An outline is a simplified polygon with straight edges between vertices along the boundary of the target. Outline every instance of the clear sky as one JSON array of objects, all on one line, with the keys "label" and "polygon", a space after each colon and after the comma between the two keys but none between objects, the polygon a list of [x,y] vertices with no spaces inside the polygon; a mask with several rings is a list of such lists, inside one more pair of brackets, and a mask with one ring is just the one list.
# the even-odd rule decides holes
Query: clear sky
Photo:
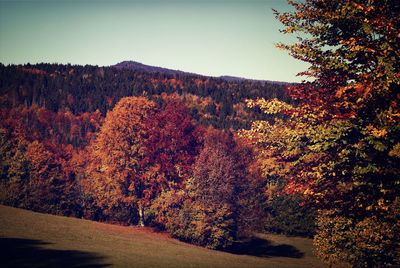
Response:
[{"label": "clear sky", "polygon": [[99,1],[93,0],[79,1],[73,0],[21,1],[17,0],[9,1],[0,0],[0,61],[4,64],[16,64],[46,62],[53,63],[89,64],[103,66],[112,65],[125,60],[134,60],[146,64],[214,76],[227,75],[258,79],[285,81],[300,81],[295,75],[306,68],[305,64],[292,58],[284,51],[279,50],[273,45],[279,41],[290,42],[294,40],[279,32],[281,25],[275,18],[271,9],[286,10],[290,9],[285,0],[253,0],[233,1],[225,0],[213,1],[209,0],[163,1]]}]

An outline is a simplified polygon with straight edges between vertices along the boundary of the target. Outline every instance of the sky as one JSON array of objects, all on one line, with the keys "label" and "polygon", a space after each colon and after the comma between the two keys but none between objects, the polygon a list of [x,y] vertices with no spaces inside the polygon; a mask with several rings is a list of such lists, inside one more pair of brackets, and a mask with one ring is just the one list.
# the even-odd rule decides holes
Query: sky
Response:
[{"label": "sky", "polygon": [[272,8],[282,11],[291,10],[285,0],[245,0],[241,1],[219,0],[185,0],[132,1],[90,0],[81,1],[75,0],[49,0],[45,1],[35,0],[26,1],[16,0],[10,1],[0,0],[0,62],[4,64],[18,64],[46,62],[51,63],[109,66],[125,60],[134,60],[145,64],[213,76],[228,75],[254,79],[296,82],[301,80],[296,74],[307,69],[307,64],[294,59],[285,52],[276,48],[275,44],[279,42],[292,43],[295,38],[279,33],[282,25],[275,19]]}]

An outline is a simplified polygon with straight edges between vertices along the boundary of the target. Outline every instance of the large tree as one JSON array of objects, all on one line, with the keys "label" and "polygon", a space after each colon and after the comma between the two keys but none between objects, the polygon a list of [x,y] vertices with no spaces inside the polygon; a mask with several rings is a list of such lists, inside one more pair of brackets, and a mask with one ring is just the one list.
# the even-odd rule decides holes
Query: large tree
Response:
[{"label": "large tree", "polygon": [[157,220],[169,230],[174,237],[211,248],[226,248],[233,244],[238,238],[242,238],[252,232],[260,217],[258,202],[259,194],[258,181],[249,174],[248,166],[252,158],[251,150],[239,140],[235,140],[232,133],[224,132],[220,130],[209,128],[204,135],[204,147],[200,152],[193,166],[192,176],[186,181],[183,190],[166,192],[157,199],[153,206],[157,211]]},{"label": "large tree", "polygon": [[146,171],[141,162],[144,158],[145,153],[144,142],[148,134],[146,130],[144,122],[151,114],[155,108],[155,103],[144,97],[125,97],[118,102],[112,111],[108,112],[104,122],[96,139],[91,146],[90,150],[92,154],[93,159],[87,168],[88,177],[88,181],[85,185],[87,190],[95,199],[98,205],[110,213],[115,208],[123,204],[130,206],[137,209],[139,216],[139,225],[144,225],[144,207],[151,196],[154,182],[143,175]]},{"label": "large tree", "polygon": [[249,106],[258,106],[268,114],[283,114],[272,122],[254,122],[252,129],[244,134],[259,145],[260,155],[265,157],[264,163],[271,162],[263,168],[266,175],[279,175],[287,179],[286,192],[299,192],[305,195],[310,202],[319,209],[318,228],[315,240],[318,255],[329,264],[341,262],[357,266],[383,266],[399,263],[399,247],[400,139],[400,62],[400,2],[393,0],[357,1],[337,0],[307,0],[303,2],[288,1],[294,8],[293,12],[275,13],[284,26],[283,33],[297,33],[298,41],[293,44],[278,44],[282,48],[288,50],[293,57],[308,62],[311,66],[302,74],[310,76],[309,81],[290,87],[288,91],[297,104],[289,105],[276,100],[268,101],[261,99],[249,102]]},{"label": "large tree", "polygon": [[[260,209],[259,204],[262,198],[259,194],[262,184],[258,178],[251,170],[251,165],[253,158],[253,154],[252,150],[248,144],[228,131],[222,131],[217,129],[209,128],[205,134],[204,139],[204,146],[195,162],[193,169],[193,174],[190,189],[198,206],[202,208],[205,216],[204,223],[210,230],[210,240],[215,239],[224,247],[237,239],[246,237],[252,233],[260,223]],[[229,237],[225,239],[217,236],[223,232]],[[220,228],[226,224],[226,229]]]}]

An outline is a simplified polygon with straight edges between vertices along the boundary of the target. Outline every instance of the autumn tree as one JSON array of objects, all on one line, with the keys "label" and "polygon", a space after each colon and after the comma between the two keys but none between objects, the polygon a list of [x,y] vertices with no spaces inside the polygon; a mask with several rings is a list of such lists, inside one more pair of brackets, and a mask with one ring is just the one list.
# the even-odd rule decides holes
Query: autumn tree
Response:
[{"label": "autumn tree", "polygon": [[63,148],[55,151],[48,147],[37,141],[28,144],[25,153],[25,157],[28,162],[29,172],[29,180],[19,190],[24,192],[27,204],[24,204],[29,208],[35,210],[54,214],[58,214],[71,216],[81,216],[81,211],[78,196],[76,189],[76,182],[72,175],[71,170],[67,162],[72,152],[68,152],[68,148]]},{"label": "autumn tree", "polygon": [[120,100],[116,105],[112,111],[108,112],[100,131],[96,139],[91,146],[91,152],[93,156],[93,161],[87,166],[88,179],[90,181],[86,184],[89,192],[96,200],[98,205],[110,213],[112,209],[122,204],[126,204],[132,208],[137,208],[139,216],[139,225],[144,225],[144,209],[153,192],[153,180],[149,180],[144,174],[146,170],[141,164],[145,154],[144,141],[148,134],[145,130],[144,121],[148,118],[155,108],[155,104],[144,97],[127,97]]},{"label": "autumn tree", "polygon": [[[29,173],[28,162],[25,156],[25,153],[27,141],[23,136],[19,135],[16,138],[16,134],[11,127],[0,126],[0,133],[0,182],[1,186],[0,191],[0,203],[13,206],[19,206],[24,195],[19,186],[25,183],[28,179]],[[5,120],[1,123],[4,124]]]},{"label": "autumn tree", "polygon": [[237,239],[249,234],[257,221],[259,214],[255,212],[257,208],[255,200],[257,196],[252,179],[249,174],[247,166],[251,159],[251,150],[234,139],[232,133],[226,133],[222,131],[210,128],[206,133],[204,139],[204,146],[194,164],[192,177],[186,181],[184,190],[171,191],[164,194],[152,205],[160,212],[158,216],[172,235],[186,241],[202,245],[211,248],[226,248],[233,244]]},{"label": "autumn tree", "polygon": [[301,74],[311,77],[310,81],[289,87],[289,94],[298,103],[291,105],[276,100],[268,101],[261,99],[249,102],[250,107],[258,106],[267,114],[282,114],[273,123],[260,121],[253,123],[252,130],[243,133],[257,144],[265,157],[270,157],[271,165],[264,168],[266,176],[279,175],[287,179],[286,193],[302,193],[319,211],[317,233],[315,240],[317,254],[329,264],[346,263],[357,267],[386,266],[399,263],[399,208],[400,178],[399,145],[400,129],[399,125],[400,77],[399,63],[400,53],[399,19],[400,7],[398,1],[349,1],[307,0],[303,2],[288,1],[294,8],[294,12],[276,13],[278,18],[284,25],[283,33],[298,33],[298,41],[294,44],[278,44],[282,48],[288,50],[291,55],[310,64],[310,68]]},{"label": "autumn tree", "polygon": [[243,178],[242,170],[239,170],[230,151],[234,146],[234,142],[232,137],[225,133],[210,129],[206,134],[205,145],[198,158],[194,167],[193,176],[193,187],[195,202],[194,208],[198,210],[199,217],[196,222],[198,235],[201,242],[213,248],[226,247],[233,243],[236,238],[237,230],[237,225],[235,217],[236,207],[236,189],[237,181]]},{"label": "autumn tree", "polygon": [[[57,130],[51,128],[48,122],[40,123],[45,118],[43,109],[37,107],[25,108],[21,106],[8,110],[1,110],[0,136],[1,164],[0,174],[2,187],[0,202],[10,205],[54,214],[81,216],[81,210],[76,189],[77,184],[73,176],[69,163],[73,149],[71,145],[59,143],[57,137],[47,135],[53,131],[54,135]],[[51,113],[44,113],[58,118],[57,114]]]},{"label": "autumn tree", "polygon": [[187,108],[175,94],[169,96],[165,96],[164,107],[161,107],[144,121],[147,133],[147,137],[144,141],[144,157],[140,164],[148,167],[144,176],[157,181],[159,191],[166,191],[172,189],[178,189],[182,188],[182,182],[189,176],[194,159],[198,153],[199,145],[195,126]]}]

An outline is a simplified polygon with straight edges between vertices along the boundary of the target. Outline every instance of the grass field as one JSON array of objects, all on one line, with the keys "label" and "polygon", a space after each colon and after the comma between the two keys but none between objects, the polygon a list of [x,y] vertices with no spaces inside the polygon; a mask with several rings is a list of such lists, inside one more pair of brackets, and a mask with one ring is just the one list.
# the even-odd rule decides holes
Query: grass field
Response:
[{"label": "grass field", "polygon": [[250,242],[237,245],[230,253],[206,249],[181,242],[171,238],[167,234],[155,232],[148,228],[126,227],[95,222],[73,218],[63,217],[44,214],[4,206],[0,206],[0,267],[105,267],[110,266],[123,267],[256,267],[325,267],[312,255],[312,241],[308,239],[265,234],[259,236]]}]

